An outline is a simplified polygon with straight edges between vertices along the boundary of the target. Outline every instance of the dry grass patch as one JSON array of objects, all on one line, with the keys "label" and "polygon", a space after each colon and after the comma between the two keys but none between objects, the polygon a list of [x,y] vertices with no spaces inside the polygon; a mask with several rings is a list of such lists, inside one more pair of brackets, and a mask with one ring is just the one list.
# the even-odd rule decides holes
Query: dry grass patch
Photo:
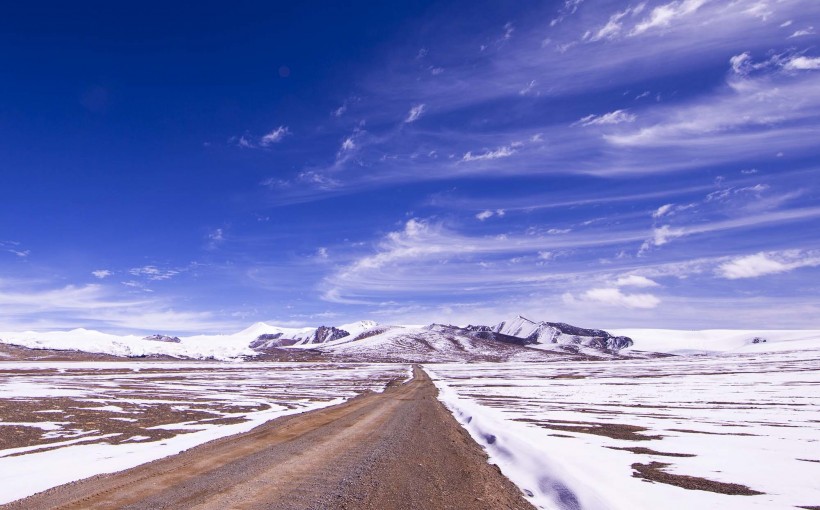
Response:
[{"label": "dry grass patch", "polygon": [[532,423],[544,428],[563,431],[596,435],[603,436],[618,440],[637,441],[646,441],[650,440],[663,439],[664,436],[656,435],[644,435],[638,433],[649,430],[644,427],[633,425],[613,423],[575,422],[570,422],[557,420],[543,421],[523,418],[515,421]]},{"label": "dry grass patch", "polygon": [[751,496],[765,494],[740,484],[719,482],[703,478],[686,475],[679,475],[666,472],[662,470],[672,464],[657,462],[652,462],[648,464],[635,463],[631,465],[632,469],[636,471],[632,476],[638,478],[651,482],[656,482],[675,486],[690,490],[697,490],[717,493],[729,495],[736,495]]}]

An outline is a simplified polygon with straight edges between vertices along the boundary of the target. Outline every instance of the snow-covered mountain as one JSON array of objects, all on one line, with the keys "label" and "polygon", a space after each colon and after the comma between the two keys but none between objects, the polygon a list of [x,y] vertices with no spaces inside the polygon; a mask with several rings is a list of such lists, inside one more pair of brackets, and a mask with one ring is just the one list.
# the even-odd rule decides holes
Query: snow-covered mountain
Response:
[{"label": "snow-covered mountain", "polygon": [[299,328],[281,327],[260,322],[233,334],[203,335],[180,337],[165,335],[115,335],[84,329],[47,332],[0,332],[0,345],[15,345],[14,356],[4,354],[0,347],[0,359],[20,356],[25,349],[88,353],[121,357],[167,357],[188,359],[243,360],[303,360],[435,362],[440,361],[542,361],[552,359],[603,359],[646,356],[641,351],[679,354],[698,353],[820,349],[820,331],[752,331],[730,330],[690,331],[632,329],[609,332],[597,329],[586,329],[562,323],[540,322],[518,316],[493,326],[484,325],[461,327],[437,324],[426,326],[391,326],[365,320],[343,325]]},{"label": "snow-covered mountain", "polygon": [[603,330],[582,328],[563,323],[536,322],[519,315],[513,319],[497,324],[492,330],[493,332],[525,340],[531,347],[553,349],[556,345],[564,347],[571,346],[590,349],[616,351],[633,345],[632,339],[626,336],[615,336]]},{"label": "snow-covered mountain", "polygon": [[351,359],[380,362],[415,362],[510,361],[545,361],[558,358],[562,359],[578,357],[573,353],[561,352],[546,352],[533,349],[517,344],[498,340],[492,336],[486,336],[465,328],[445,325],[434,324],[426,327],[392,326],[377,326],[359,334],[317,346],[313,349],[332,359]]}]

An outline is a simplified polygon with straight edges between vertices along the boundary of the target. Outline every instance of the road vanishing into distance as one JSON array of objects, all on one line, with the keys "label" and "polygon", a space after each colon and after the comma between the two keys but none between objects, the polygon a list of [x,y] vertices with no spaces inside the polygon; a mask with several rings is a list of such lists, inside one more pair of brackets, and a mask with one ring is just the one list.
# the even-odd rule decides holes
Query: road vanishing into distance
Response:
[{"label": "road vanishing into distance", "polygon": [[487,456],[437,399],[437,389],[422,368],[414,367],[414,377],[406,383],[392,382],[383,393],[366,393],[339,405],[273,420],[246,433],[219,439],[172,456],[117,473],[102,475],[50,489],[42,493],[4,505],[0,509],[194,509],[213,510],[236,509],[374,509],[532,509],[520,490],[487,461]]}]

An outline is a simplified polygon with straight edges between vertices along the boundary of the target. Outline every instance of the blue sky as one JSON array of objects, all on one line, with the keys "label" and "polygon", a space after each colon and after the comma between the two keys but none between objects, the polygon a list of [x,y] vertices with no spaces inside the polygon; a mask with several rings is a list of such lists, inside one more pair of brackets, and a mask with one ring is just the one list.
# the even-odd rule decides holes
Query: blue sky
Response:
[{"label": "blue sky", "polygon": [[266,3],[201,3],[194,9],[161,3],[57,2],[8,6],[0,23],[0,330],[86,327],[110,331],[209,332],[231,330],[259,320],[286,325],[336,324],[366,318],[388,323],[467,322],[494,323],[512,314],[598,327],[747,328],[820,328],[820,3],[810,0],[650,0],[644,1],[569,0],[549,2]]}]

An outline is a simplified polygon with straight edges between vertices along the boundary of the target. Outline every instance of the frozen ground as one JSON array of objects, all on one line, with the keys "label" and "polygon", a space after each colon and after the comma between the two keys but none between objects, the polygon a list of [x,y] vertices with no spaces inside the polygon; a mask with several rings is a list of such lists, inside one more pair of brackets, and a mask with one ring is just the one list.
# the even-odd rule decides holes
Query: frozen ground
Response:
[{"label": "frozen ground", "polygon": [[55,362],[49,363],[5,362],[0,365],[0,480],[0,503],[12,501],[63,483],[103,473],[121,470],[173,454],[213,439],[245,431],[276,417],[332,405],[367,390],[381,391],[391,379],[409,377],[409,366],[399,364],[259,363],[255,364],[151,362]]},{"label": "frozen ground", "polygon": [[797,352],[680,357],[612,362],[494,363],[425,365],[441,392],[440,397],[509,477],[531,495],[530,500],[540,508],[691,509],[820,508],[820,350]]}]

